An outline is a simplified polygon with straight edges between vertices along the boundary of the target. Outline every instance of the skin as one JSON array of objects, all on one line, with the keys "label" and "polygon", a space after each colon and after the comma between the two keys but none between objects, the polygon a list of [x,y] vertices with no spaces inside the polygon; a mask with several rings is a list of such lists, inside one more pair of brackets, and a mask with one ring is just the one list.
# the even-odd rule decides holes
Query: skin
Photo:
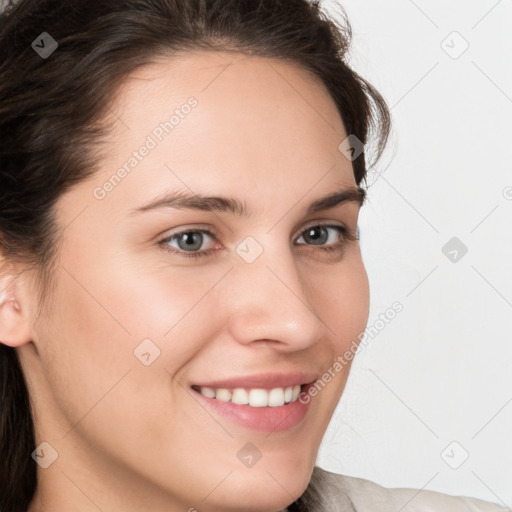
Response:
[{"label": "skin", "polygon": [[[322,375],[367,326],[369,303],[368,281],[357,241],[347,240],[341,252],[326,253],[301,237],[307,228],[324,224],[344,225],[355,233],[360,207],[354,200],[306,217],[305,210],[313,201],[343,187],[356,186],[351,163],[337,148],[348,135],[328,91],[308,71],[286,62],[234,53],[203,51],[164,59],[138,70],[121,87],[111,110],[120,119],[110,134],[108,152],[94,178],[76,185],[59,199],[54,214],[63,232],[58,241],[58,262],[45,314],[37,316],[36,271],[13,267],[0,315],[0,339],[19,353],[33,403],[37,446],[45,440],[59,453],[56,461],[46,469],[38,467],[39,486],[29,512],[94,511],[124,512],[215,511],[279,511],[296,499],[307,487],[321,441],[348,378],[348,365],[312,400],[304,422],[285,432],[259,433],[207,412],[190,389],[192,383],[267,372],[312,371]],[[253,211],[253,217],[167,208],[130,215],[130,211],[145,204],[166,191],[190,191],[237,198]],[[149,133],[192,95],[199,105],[103,200],[92,195],[144,142]],[[206,227],[216,231],[216,238],[203,237],[202,250],[215,249],[211,254],[193,259],[169,252],[159,242],[174,233]],[[150,366],[144,366],[132,351],[147,337],[162,350]],[[264,250],[254,262],[248,263],[236,253],[237,244],[251,235]],[[263,457],[249,469],[236,456],[248,441],[257,446]],[[343,235],[331,229],[327,246],[343,241]],[[176,240],[171,248],[181,250]]]}]

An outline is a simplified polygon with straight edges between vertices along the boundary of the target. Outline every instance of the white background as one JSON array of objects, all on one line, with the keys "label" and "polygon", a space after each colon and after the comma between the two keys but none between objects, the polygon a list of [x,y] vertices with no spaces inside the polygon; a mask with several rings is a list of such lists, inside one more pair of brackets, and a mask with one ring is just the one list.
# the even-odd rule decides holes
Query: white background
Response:
[{"label": "white background", "polygon": [[[483,498],[512,508],[512,222],[512,0],[386,0],[342,0],[354,32],[350,62],[356,70],[377,87],[391,107],[395,129],[387,154],[369,175],[369,200],[361,212],[361,246],[371,285],[370,325],[397,300],[404,309],[361,349],[355,360],[347,387],[320,450],[318,466],[336,472],[369,479],[387,487],[412,487]],[[455,236],[469,249],[453,263],[441,250]],[[322,4],[330,10],[338,2],[327,0]]]}]

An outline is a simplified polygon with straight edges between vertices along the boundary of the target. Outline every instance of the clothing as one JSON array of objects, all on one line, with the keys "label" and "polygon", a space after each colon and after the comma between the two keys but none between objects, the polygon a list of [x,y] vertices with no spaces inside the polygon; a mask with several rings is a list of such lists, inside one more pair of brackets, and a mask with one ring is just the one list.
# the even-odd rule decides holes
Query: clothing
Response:
[{"label": "clothing", "polygon": [[337,474],[315,466],[310,484],[301,498],[298,507],[294,505],[288,507],[288,511],[297,510],[312,512],[506,512],[511,510],[502,506],[475,498],[451,495],[429,490],[401,488],[385,488],[370,480]]}]

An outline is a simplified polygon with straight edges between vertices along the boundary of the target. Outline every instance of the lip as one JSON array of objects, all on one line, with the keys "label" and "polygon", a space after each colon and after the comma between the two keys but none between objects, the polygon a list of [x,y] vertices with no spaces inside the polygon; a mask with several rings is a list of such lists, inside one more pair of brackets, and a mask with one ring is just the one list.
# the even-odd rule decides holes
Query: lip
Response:
[{"label": "lip", "polygon": [[222,416],[241,427],[254,431],[269,433],[280,432],[300,428],[304,421],[310,406],[310,401],[303,403],[299,398],[293,402],[277,407],[254,407],[226,402],[204,396],[199,392],[199,388],[226,389],[232,390],[237,388],[270,390],[276,388],[284,388],[301,385],[301,393],[307,393],[309,389],[319,378],[318,373],[306,372],[286,372],[272,373],[268,372],[213,381],[206,381],[195,383],[190,386],[195,398],[202,403],[216,415]]},{"label": "lip", "polygon": [[318,379],[318,374],[306,372],[292,372],[288,373],[265,373],[246,376],[235,377],[223,380],[194,383],[190,386],[195,388],[202,387],[207,387],[215,389],[223,388],[228,389],[242,388],[249,389],[264,389],[268,390],[281,387],[285,388],[298,385],[310,384]]}]

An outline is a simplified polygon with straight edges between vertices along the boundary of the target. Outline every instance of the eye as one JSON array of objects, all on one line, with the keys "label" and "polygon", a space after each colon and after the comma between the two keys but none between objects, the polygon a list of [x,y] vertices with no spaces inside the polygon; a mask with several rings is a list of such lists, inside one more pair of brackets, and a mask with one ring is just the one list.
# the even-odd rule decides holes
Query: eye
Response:
[{"label": "eye", "polygon": [[303,231],[297,242],[298,242],[302,239],[306,243],[299,243],[299,245],[307,245],[318,246],[317,249],[326,252],[331,252],[342,253],[349,242],[357,241],[359,237],[346,227],[342,225],[330,225],[322,224],[312,226]]},{"label": "eye", "polygon": [[[310,243],[313,245],[320,245],[331,244],[336,241],[340,234],[346,234],[346,229],[342,226],[336,226],[321,225],[317,226],[313,226],[304,231],[300,238],[306,240],[306,243]],[[333,231],[329,232],[329,230],[335,230]]]},{"label": "eye", "polygon": [[[341,253],[349,242],[358,240],[358,236],[344,226],[340,225],[314,225],[301,232],[301,236],[296,241],[297,245],[306,245],[315,246],[319,250],[329,252],[336,252]],[[208,248],[204,249],[205,239],[215,240],[217,236],[207,229],[191,229],[179,232],[167,237],[158,243],[168,252],[185,257],[197,257],[206,256],[216,249]]]},{"label": "eye", "polygon": [[[213,249],[207,249],[199,250],[203,245],[205,237],[208,238],[215,239],[215,235],[209,231],[204,229],[196,229],[179,232],[166,238],[158,243],[165,247],[168,252],[177,253],[186,257],[195,257],[204,255]],[[177,246],[172,244],[172,242],[176,242]]]}]

